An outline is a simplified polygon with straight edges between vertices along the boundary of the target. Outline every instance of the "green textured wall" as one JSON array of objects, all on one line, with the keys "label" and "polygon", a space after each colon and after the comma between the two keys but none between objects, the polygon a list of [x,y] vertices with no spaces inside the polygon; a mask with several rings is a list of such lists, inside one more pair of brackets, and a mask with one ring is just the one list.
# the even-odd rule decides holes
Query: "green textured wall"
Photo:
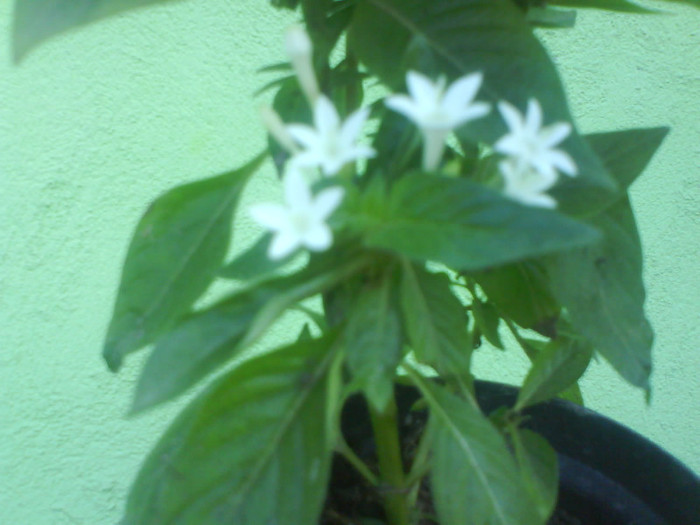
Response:
[{"label": "green textured wall", "polygon": [[[129,234],[148,202],[171,185],[225,170],[251,157],[264,143],[251,94],[265,79],[252,73],[260,65],[282,60],[280,31],[291,18],[268,8],[265,0],[192,0],[132,13],[59,37],[38,49],[18,68],[10,63],[8,38],[12,1],[0,2],[0,393],[0,522],[16,525],[111,524],[118,521],[128,486],[142,458],[173,415],[175,407],[168,406],[132,420],[124,418],[141,359],[132,358],[119,376],[108,373],[99,355]],[[673,131],[632,195],[645,245],[648,310],[657,333],[652,405],[647,409],[641,394],[621,383],[604,363],[593,367],[584,379],[584,393],[589,405],[641,431],[700,472],[700,364],[698,314],[700,303],[700,206],[700,12],[674,5],[672,15],[651,17],[580,13],[577,30],[545,33],[546,41],[560,66],[579,125],[585,131],[670,124]],[[478,367],[485,377],[498,377],[502,355],[486,350],[479,356]],[[246,203],[277,192],[269,173],[250,189]],[[523,363],[516,360],[505,371],[508,379],[522,375]],[[238,238],[241,245],[253,238],[252,224]],[[284,323],[275,335],[285,336]]]}]

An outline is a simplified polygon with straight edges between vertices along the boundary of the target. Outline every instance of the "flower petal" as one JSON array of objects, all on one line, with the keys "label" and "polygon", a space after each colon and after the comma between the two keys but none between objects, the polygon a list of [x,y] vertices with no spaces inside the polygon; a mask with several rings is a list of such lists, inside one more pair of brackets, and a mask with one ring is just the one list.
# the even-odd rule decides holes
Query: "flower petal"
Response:
[{"label": "flower petal", "polygon": [[385,99],[385,105],[391,109],[404,115],[416,123],[421,122],[421,116],[420,109],[414,100],[405,95],[399,94],[390,96]]},{"label": "flower petal", "polygon": [[571,157],[566,152],[556,149],[549,152],[548,156],[551,163],[562,172],[570,176],[576,176],[578,172],[577,166]]},{"label": "flower petal", "polygon": [[563,122],[559,122],[543,128],[539,133],[539,137],[541,144],[545,147],[549,148],[557,145],[561,142],[571,133],[572,127],[569,123]]},{"label": "flower petal", "polygon": [[324,95],[320,95],[316,100],[314,107],[314,123],[318,134],[322,137],[329,133],[337,133],[340,126],[340,119],[337,111],[330,100]]},{"label": "flower petal", "polygon": [[290,254],[301,244],[301,240],[296,232],[290,229],[286,229],[277,233],[273,238],[268,248],[268,257],[273,260],[279,260]]},{"label": "flower petal", "polygon": [[532,98],[528,100],[527,113],[525,119],[525,128],[534,136],[536,136],[542,125],[542,109],[539,103],[536,99]]},{"label": "flower petal", "polygon": [[316,147],[319,141],[319,136],[315,129],[307,125],[301,124],[290,124],[286,126],[287,131],[298,143],[307,148]]},{"label": "flower petal", "polygon": [[415,71],[409,71],[407,74],[406,80],[408,91],[417,104],[430,103],[434,103],[438,97],[438,91],[439,85],[434,84],[428,77]]},{"label": "flower petal", "polygon": [[524,125],[523,117],[516,107],[506,101],[499,101],[498,108],[510,131],[518,133],[523,129]]},{"label": "flower petal", "polygon": [[313,251],[322,251],[328,249],[332,243],[332,233],[329,227],[325,223],[321,222],[308,229],[305,233],[301,242],[309,249]]},{"label": "flower petal", "polygon": [[482,73],[476,72],[459,78],[449,86],[442,100],[442,106],[445,112],[458,112],[466,106],[470,105],[479,89],[483,79]]},{"label": "flower petal", "polygon": [[320,191],[316,197],[312,206],[313,210],[311,212],[316,219],[322,222],[331,215],[340,204],[344,196],[344,189],[340,187],[331,187]]},{"label": "flower petal", "polygon": [[283,184],[284,188],[285,200],[290,209],[304,209],[309,208],[312,204],[312,197],[311,190],[302,172],[291,164],[286,171],[283,178]]},{"label": "flower petal", "polygon": [[250,216],[258,223],[269,230],[277,231],[286,227],[289,219],[289,215],[287,209],[282,205],[271,203],[262,203],[251,206],[248,211]]},{"label": "flower petal", "polygon": [[340,146],[344,148],[349,147],[357,140],[368,117],[370,112],[368,107],[364,107],[359,109],[351,114],[343,123],[340,132]]}]

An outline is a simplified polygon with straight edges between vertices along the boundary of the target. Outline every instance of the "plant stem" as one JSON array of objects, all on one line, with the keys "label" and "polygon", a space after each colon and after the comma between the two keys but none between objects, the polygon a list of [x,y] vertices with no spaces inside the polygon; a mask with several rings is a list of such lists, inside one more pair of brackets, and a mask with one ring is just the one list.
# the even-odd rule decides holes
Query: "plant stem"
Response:
[{"label": "plant stem", "polygon": [[381,480],[387,487],[384,497],[384,505],[388,520],[390,525],[410,525],[409,512],[404,470],[402,462],[400,441],[398,430],[398,415],[395,401],[392,395],[384,411],[380,412],[370,404],[370,412],[373,428]]}]

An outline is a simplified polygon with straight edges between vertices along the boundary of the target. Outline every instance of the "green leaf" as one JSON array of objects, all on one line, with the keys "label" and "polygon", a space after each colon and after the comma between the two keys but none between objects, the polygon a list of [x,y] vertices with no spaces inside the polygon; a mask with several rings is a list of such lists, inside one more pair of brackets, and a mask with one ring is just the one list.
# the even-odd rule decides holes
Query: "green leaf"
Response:
[{"label": "green leaf", "polygon": [[[393,90],[403,90],[406,69],[420,69],[423,73],[434,76],[445,75],[451,79],[477,71],[483,72],[484,80],[478,98],[496,103],[506,99],[524,112],[529,98],[537,98],[543,107],[545,125],[558,121],[573,122],[562,85],[554,65],[541,44],[535,37],[523,12],[510,0],[465,0],[449,2],[427,2],[423,0],[361,0],[356,7],[348,34],[350,48],[368,68]],[[560,180],[558,198],[561,208],[573,213],[589,213],[591,209],[604,206],[614,195],[615,183],[586,141],[575,130],[562,146],[576,160],[580,175]],[[493,143],[506,132],[507,128],[495,106],[489,114],[457,130],[458,136],[473,142]],[[424,51],[416,54],[416,45]],[[432,61],[426,57],[426,53],[432,55]]]},{"label": "green leaf", "polygon": [[530,370],[523,383],[518,395],[515,410],[521,410],[526,407],[549,399],[565,391],[574,384],[582,376],[589,364],[592,357],[592,348],[587,344],[580,341],[570,340],[556,340],[547,344],[542,351],[537,354]]},{"label": "green leaf", "polygon": [[393,298],[392,281],[389,275],[385,275],[379,283],[369,285],[360,292],[350,312],[344,336],[347,363],[356,385],[364,391],[368,399],[378,411],[383,412],[393,395],[393,382],[397,367],[402,358],[402,342],[399,315]]},{"label": "green leaf", "polygon": [[14,12],[13,41],[13,51],[15,63],[19,61],[32,48],[44,40],[54,35],[77,26],[83,25],[133,8],[164,3],[169,0],[16,0]]},{"label": "green leaf", "polygon": [[611,11],[646,14],[658,13],[658,11],[649,9],[627,0],[548,0],[547,4],[578,8],[593,8]]},{"label": "green leaf", "polygon": [[265,159],[265,155],[261,154],[242,168],[219,176],[177,187],[157,199],[148,209],[137,226],[125,260],[113,315],[108,330],[103,354],[111,370],[117,370],[126,355],[152,342],[190,309],[192,304],[215,278],[230,242],[232,216],[243,188],[251,176]]},{"label": "green leaf", "polygon": [[532,431],[513,427],[509,430],[516,458],[524,484],[534,502],[539,515],[542,520],[547,520],[554,510],[557,501],[558,489],[558,459],[555,451],[544,438]]},{"label": "green leaf", "polygon": [[645,316],[643,306],[645,295],[642,279],[642,259],[640,241],[628,198],[623,198],[590,222],[603,233],[602,241],[587,247],[552,256],[547,263],[554,296],[568,311],[572,325],[603,355],[624,378],[632,384],[647,389],[651,366],[652,329]]},{"label": "green leaf", "polygon": [[416,174],[402,177],[393,187],[386,206],[375,215],[366,217],[365,244],[371,247],[392,250],[413,259],[438,261],[458,270],[476,270],[587,244],[598,238],[598,233],[592,228],[552,210],[524,206],[503,196],[499,193],[469,180],[422,174]]},{"label": "green leaf", "polygon": [[239,255],[232,261],[224,266],[219,273],[220,277],[244,281],[257,281],[271,277],[289,264],[296,261],[304,252],[298,250],[291,254],[281,259],[270,259],[267,255],[268,248],[273,234],[265,234],[248,249]]},{"label": "green leaf", "polygon": [[495,308],[491,303],[482,301],[475,297],[472,300],[471,305],[475,326],[490,344],[500,349],[504,348],[498,332],[500,322],[500,318]]},{"label": "green leaf", "polygon": [[432,491],[439,520],[442,525],[533,525],[546,523],[538,515],[532,500],[519,474],[517,466],[502,436],[490,422],[475,406],[456,397],[438,385],[421,380],[420,387],[430,408],[429,424],[434,432],[432,480]]},{"label": "green leaf", "polygon": [[614,176],[623,192],[627,190],[632,183],[644,170],[670,130],[668,127],[656,127],[658,128],[635,129],[586,135],[586,138],[606,166],[609,172]]},{"label": "green leaf", "polygon": [[354,0],[301,0],[302,10],[307,30],[314,44],[314,51],[325,59],[332,50],[341,34],[349,22],[354,4]]},{"label": "green leaf", "polygon": [[[641,245],[633,213],[628,198],[625,196],[590,222],[604,233],[603,241],[589,247],[558,255],[549,260],[548,267],[554,295],[569,312],[572,324],[582,333],[625,379],[634,385],[649,389],[648,379],[651,372],[651,348],[653,341],[653,332],[644,312],[645,293],[642,278],[642,262]],[[626,189],[642,172],[668,132],[668,127],[645,129],[637,129],[591,135],[589,140],[621,187]]]},{"label": "green leaf", "polygon": [[211,307],[190,316],[159,340],[145,365],[137,386],[131,413],[138,412],[174,397],[180,394],[257,340],[277,319],[284,311],[303,299],[322,292],[356,272],[363,263],[362,259],[350,259],[341,262],[331,257],[323,257],[318,261],[296,274],[263,282],[251,288],[224,299]]},{"label": "green leaf", "polygon": [[303,341],[247,362],[222,377],[190,404],[171,426],[146,460],[130,492],[124,523],[130,525],[198,525],[283,523],[291,525],[306,525],[317,522],[327,486],[339,404],[337,396],[329,397],[330,373],[334,355],[332,337],[313,341]]},{"label": "green leaf", "polygon": [[400,294],[405,329],[412,347],[418,360],[433,367],[442,374],[461,377],[469,373],[469,366],[472,348],[468,330],[468,320],[464,306],[451,290],[449,277],[443,273],[431,273],[416,265],[405,263],[403,267]]},{"label": "green leaf", "polygon": [[575,10],[567,10],[552,8],[548,6],[542,7],[530,7],[527,11],[527,19],[529,23],[536,27],[553,28],[571,28],[575,26],[577,14]]},{"label": "green leaf", "polygon": [[524,328],[531,328],[544,332],[551,322],[557,318],[560,308],[549,289],[549,282],[545,271],[542,265],[535,261],[531,260],[490,269],[480,272],[469,274],[480,286],[498,310]]}]

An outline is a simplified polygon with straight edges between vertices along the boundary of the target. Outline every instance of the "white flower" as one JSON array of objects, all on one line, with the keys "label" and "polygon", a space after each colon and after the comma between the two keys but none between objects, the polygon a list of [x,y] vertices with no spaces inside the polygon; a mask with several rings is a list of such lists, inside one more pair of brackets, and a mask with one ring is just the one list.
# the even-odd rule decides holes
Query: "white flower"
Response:
[{"label": "white flower", "polygon": [[301,26],[295,25],[289,28],[285,35],[285,40],[286,50],[303,92],[312,105],[320,93],[314,71],[312,60],[312,46],[310,38]]},{"label": "white flower", "polygon": [[556,181],[557,176],[546,176],[529,167],[524,168],[517,166],[513,160],[504,160],[499,163],[499,168],[503,176],[505,184],[503,191],[505,195],[512,199],[527,205],[549,208],[555,208],[557,203],[555,199],[545,193],[545,191],[552,187]]},{"label": "white flower", "polygon": [[283,179],[285,205],[269,203],[259,204],[250,208],[252,218],[269,230],[275,233],[268,249],[268,258],[278,261],[302,246],[314,251],[324,251],[332,245],[332,233],[325,221],[332,214],[342,201],[344,190],[338,187],[327,188],[321,191],[314,198],[309,185],[300,171],[295,169],[288,169]]},{"label": "white flower", "polygon": [[406,82],[410,95],[393,95],[387,98],[385,102],[388,107],[408,117],[420,128],[424,138],[423,167],[427,170],[434,170],[438,166],[444,150],[445,139],[453,130],[469,121],[486,115],[490,110],[490,105],[483,102],[473,102],[482,82],[484,76],[478,72],[463,76],[455,81],[446,89],[446,81],[443,76],[435,83],[425,76],[414,71],[408,71]]},{"label": "white flower", "polygon": [[295,155],[292,160],[295,165],[306,167],[320,166],[325,175],[335,175],[347,163],[362,158],[368,158],[375,155],[375,151],[369,146],[357,144],[358,137],[369,114],[369,108],[362,108],[354,112],[342,123],[336,110],[330,100],[323,95],[319,95],[314,104],[313,111],[314,127],[301,124],[291,124],[287,126],[288,133],[303,147],[302,151]]},{"label": "white flower", "polygon": [[561,149],[553,149],[570,134],[572,128],[570,124],[563,122],[559,122],[542,128],[542,110],[538,101],[531,98],[528,102],[527,113],[524,117],[514,106],[504,101],[499,102],[498,107],[500,112],[509,128],[509,132],[497,141],[494,146],[494,150],[509,156],[515,163],[518,170],[533,169],[544,176],[556,178],[558,170],[568,175],[573,176],[577,174],[577,168],[571,157]]}]

